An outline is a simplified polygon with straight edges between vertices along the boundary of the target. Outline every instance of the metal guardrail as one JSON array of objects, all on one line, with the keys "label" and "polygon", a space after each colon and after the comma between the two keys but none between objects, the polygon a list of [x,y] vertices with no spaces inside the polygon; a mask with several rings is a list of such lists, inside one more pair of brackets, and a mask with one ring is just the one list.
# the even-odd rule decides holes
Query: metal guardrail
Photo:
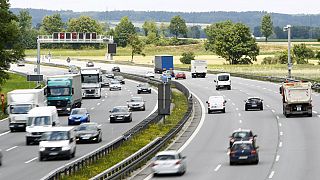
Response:
[{"label": "metal guardrail", "polygon": [[188,99],[188,108],[187,112],[184,116],[175,127],[170,130],[166,135],[159,139],[157,139],[150,143],[146,146],[140,150],[124,160],[114,166],[110,168],[90,179],[90,180],[117,179],[122,179],[130,175],[131,173],[142,165],[152,157],[157,152],[169,142],[182,128],[191,115],[193,110],[193,100],[192,96],[187,88],[180,83],[172,80],[172,84],[179,90],[184,93],[184,94]]}]

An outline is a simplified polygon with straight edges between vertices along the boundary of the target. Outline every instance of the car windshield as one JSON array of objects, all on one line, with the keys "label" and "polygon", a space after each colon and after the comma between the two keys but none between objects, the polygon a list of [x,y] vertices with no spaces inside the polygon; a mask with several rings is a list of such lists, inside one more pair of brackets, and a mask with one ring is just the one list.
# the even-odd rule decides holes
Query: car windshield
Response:
[{"label": "car windshield", "polygon": [[47,88],[48,96],[69,96],[71,92],[70,93],[70,88],[68,87],[54,87],[50,86]]},{"label": "car windshield", "polygon": [[229,75],[220,75],[219,77],[218,75],[218,80],[221,81],[228,81],[229,79]]},{"label": "car windshield", "polygon": [[119,80],[123,80],[124,78],[121,76],[115,76],[114,78]]},{"label": "car windshield", "polygon": [[32,124],[30,125],[35,126],[42,126],[51,125],[50,117],[48,116],[42,116],[38,117],[33,117],[32,120]]},{"label": "car windshield", "polygon": [[11,105],[10,108],[10,113],[13,114],[27,114],[32,108],[32,106],[30,105]]},{"label": "car windshield", "polygon": [[120,82],[118,81],[112,81],[109,83],[114,84],[120,84]]},{"label": "car windshield", "polygon": [[138,88],[139,87],[144,88],[148,88],[150,86],[147,84],[139,84]]},{"label": "car windshield", "polygon": [[261,101],[260,100],[259,98],[251,98],[247,100],[249,100],[251,102]]},{"label": "car windshield", "polygon": [[84,115],[88,112],[87,111],[86,109],[73,109],[71,113],[73,115],[77,114]]},{"label": "car windshield", "polygon": [[142,100],[142,98],[133,98],[129,101],[132,102],[141,102]]},{"label": "car windshield", "polygon": [[68,140],[69,138],[69,133],[66,131],[54,131],[50,132],[46,132],[42,135],[41,140],[46,141],[53,141]]},{"label": "car windshield", "polygon": [[243,143],[241,144],[235,144],[232,146],[232,150],[238,151],[241,150],[239,151],[244,150],[249,150],[253,149],[253,148],[252,144],[247,143]]},{"label": "car windshield", "polygon": [[175,158],[175,156],[173,155],[158,155],[157,157],[156,155],[156,160],[174,160]]},{"label": "car windshield", "polygon": [[249,132],[235,132],[234,134],[233,132],[233,137],[236,138],[246,138],[251,136],[251,133]]},{"label": "car windshield", "polygon": [[77,130],[78,131],[90,131],[97,130],[97,129],[96,125],[80,125]]},{"label": "car windshield", "polygon": [[89,75],[91,74],[83,74],[81,75],[82,83],[98,83],[99,81],[99,77],[96,73],[95,75],[93,74]]},{"label": "car windshield", "polygon": [[112,109],[112,113],[124,112],[128,112],[128,111],[127,107],[116,107]]}]

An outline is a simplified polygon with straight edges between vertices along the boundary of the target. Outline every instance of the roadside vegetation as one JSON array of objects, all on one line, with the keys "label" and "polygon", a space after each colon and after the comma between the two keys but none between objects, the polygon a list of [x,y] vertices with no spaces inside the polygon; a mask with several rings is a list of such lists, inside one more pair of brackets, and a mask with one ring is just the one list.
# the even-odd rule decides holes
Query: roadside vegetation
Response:
[{"label": "roadside vegetation", "polygon": [[98,160],[96,163],[89,165],[85,168],[79,171],[74,175],[63,177],[64,180],[70,179],[75,180],[86,180],[91,178],[116,164],[145,146],[156,138],[164,136],[168,132],[179,122],[187,111],[188,105],[186,97],[181,92],[177,91],[172,91],[172,103],[174,103],[174,107],[172,111],[171,115],[166,116],[165,122],[156,124],[151,124],[147,129],[136,135],[130,140],[125,142],[118,148],[114,150],[108,155]]},{"label": "roadside vegetation", "polygon": [[[8,92],[9,92],[16,89],[30,89],[35,88],[36,84],[33,82],[27,82],[25,77],[24,76],[12,73],[9,73],[9,78],[1,87],[1,89],[0,94],[4,94],[6,98]],[[6,118],[8,116],[2,112],[2,108],[1,106],[0,115],[0,119]],[[6,103],[6,99],[5,100]]]}]

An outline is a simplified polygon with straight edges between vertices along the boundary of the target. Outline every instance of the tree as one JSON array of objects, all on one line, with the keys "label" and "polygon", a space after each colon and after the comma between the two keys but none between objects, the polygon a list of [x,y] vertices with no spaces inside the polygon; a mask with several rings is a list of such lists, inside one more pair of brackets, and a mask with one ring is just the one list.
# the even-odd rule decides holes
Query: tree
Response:
[{"label": "tree", "polygon": [[166,25],[162,22],[160,25],[159,30],[160,30],[160,34],[163,38],[164,37],[166,36],[166,32],[168,28],[167,25]]},{"label": "tree", "polygon": [[303,44],[298,44],[294,45],[293,49],[293,53],[296,59],[298,65],[299,64],[306,64],[308,63],[308,59],[313,58],[315,55],[312,49],[309,48],[305,45],[307,44],[301,43]]},{"label": "tree", "polygon": [[127,16],[126,16],[122,18],[120,22],[115,28],[115,34],[114,39],[117,44],[122,47],[128,46],[127,45],[129,41],[130,36],[135,35],[136,33],[134,25],[132,23]]},{"label": "tree", "polygon": [[[13,63],[23,58],[24,56],[24,51],[20,43],[20,41],[19,37],[21,36],[17,21],[18,21],[18,18],[9,10],[10,6],[8,0],[0,0],[0,22],[1,26],[0,31],[0,58],[1,56],[0,65],[0,85],[4,84],[4,83],[9,77],[9,76],[6,71],[10,68],[10,63]],[[1,88],[3,86],[0,86],[0,90]]]},{"label": "tree", "polygon": [[147,44],[156,44],[158,40],[157,34],[153,32],[149,32],[147,36],[146,43]]},{"label": "tree", "polygon": [[37,47],[37,45],[36,40],[38,35],[38,31],[32,28],[32,17],[27,10],[23,10],[19,12],[18,19],[18,25],[21,32],[21,36],[20,39],[22,44],[25,49],[32,49]]},{"label": "tree", "polygon": [[187,32],[187,28],[185,20],[183,19],[179,16],[175,16],[171,19],[169,27],[170,33],[174,34],[177,39],[179,35],[184,35],[182,36],[186,35]]},{"label": "tree", "polygon": [[131,47],[131,62],[133,62],[134,55],[139,54],[143,56],[145,56],[145,53],[144,55],[143,50],[145,45],[144,44],[139,38],[136,34],[134,34],[129,37],[129,44]]},{"label": "tree", "polygon": [[59,32],[63,31],[65,25],[62,21],[60,14],[54,14],[50,16],[45,16],[42,21],[42,31],[44,31],[44,33],[51,34],[53,34],[53,32]]},{"label": "tree", "polygon": [[245,25],[241,23],[233,23],[230,21],[226,21],[218,23],[205,27],[205,32],[207,36],[207,40],[205,43],[205,49],[212,51],[223,58],[231,64],[249,64],[258,59],[256,57],[259,53],[259,49],[255,40],[251,35],[250,29]]},{"label": "tree", "polygon": [[92,18],[88,16],[81,16],[78,18],[74,18],[70,19],[68,23],[68,28],[66,29],[70,32],[95,32],[98,34],[102,34],[103,32],[103,26],[99,22]]},{"label": "tree", "polygon": [[148,36],[149,33],[155,33],[158,37],[158,29],[156,23],[153,21],[145,21],[142,27],[144,32],[145,36]]},{"label": "tree", "polygon": [[265,35],[265,40],[267,43],[268,37],[270,37],[273,33],[273,24],[270,14],[267,14],[263,16],[261,24],[261,32],[264,37]]},{"label": "tree", "polygon": [[200,37],[201,32],[200,31],[201,27],[199,26],[193,26],[189,29],[188,33],[188,37],[199,39]]},{"label": "tree", "polygon": [[184,52],[183,54],[182,52],[182,57],[180,58],[180,62],[184,64],[191,64],[191,60],[194,60],[195,58],[195,56],[193,52]]}]

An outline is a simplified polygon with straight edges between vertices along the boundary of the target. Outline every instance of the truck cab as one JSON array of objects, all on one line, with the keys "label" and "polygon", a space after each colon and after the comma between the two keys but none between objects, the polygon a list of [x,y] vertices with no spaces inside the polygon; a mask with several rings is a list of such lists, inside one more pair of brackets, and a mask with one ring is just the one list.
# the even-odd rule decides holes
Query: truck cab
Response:
[{"label": "truck cab", "polygon": [[22,89],[18,90],[14,90],[8,93],[7,96],[7,103],[8,105],[7,112],[9,115],[9,127],[11,131],[12,132],[17,130],[21,130],[25,131],[27,124],[28,116],[28,112],[32,109],[36,107],[46,106],[47,104],[45,89]]},{"label": "truck cab", "polygon": [[81,72],[82,91],[82,97],[85,98],[101,98],[101,89],[102,77],[102,73],[100,68],[82,68],[80,72]]},{"label": "truck cab", "polygon": [[58,116],[57,110],[55,106],[47,106],[43,107],[36,107],[29,111],[28,114],[28,123],[26,129],[27,134],[26,135],[26,145],[34,144],[38,143],[40,139],[43,132],[49,129],[54,126],[59,126],[60,122]]}]

